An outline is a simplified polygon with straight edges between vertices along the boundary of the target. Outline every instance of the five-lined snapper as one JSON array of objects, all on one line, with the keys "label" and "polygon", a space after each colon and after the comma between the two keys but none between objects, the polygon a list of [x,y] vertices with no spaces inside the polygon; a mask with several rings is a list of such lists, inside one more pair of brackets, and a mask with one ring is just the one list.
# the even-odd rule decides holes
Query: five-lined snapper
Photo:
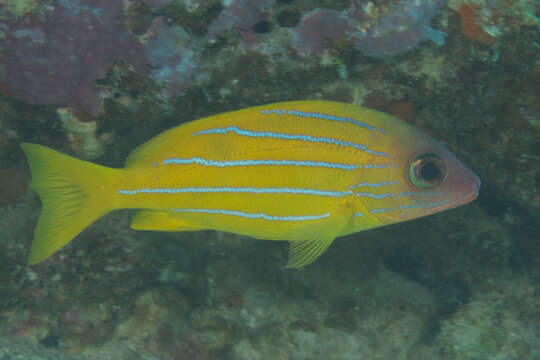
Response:
[{"label": "five-lined snapper", "polygon": [[98,218],[113,210],[130,208],[138,209],[131,225],[133,229],[167,231],[188,231],[211,229],[237,233],[261,239],[290,241],[289,267],[295,268],[309,264],[324,252],[336,237],[376,227],[421,217],[465,204],[477,198],[481,183],[479,178],[445,148],[427,135],[395,117],[359,106],[329,101],[296,101],[265,105],[217,115],[182,124],[157,136],[138,148],[129,156],[123,169],[108,168],[73,158],[39,145],[22,144],[32,172],[31,187],[39,193],[43,206],[31,246],[28,264],[35,264],[51,256]]}]

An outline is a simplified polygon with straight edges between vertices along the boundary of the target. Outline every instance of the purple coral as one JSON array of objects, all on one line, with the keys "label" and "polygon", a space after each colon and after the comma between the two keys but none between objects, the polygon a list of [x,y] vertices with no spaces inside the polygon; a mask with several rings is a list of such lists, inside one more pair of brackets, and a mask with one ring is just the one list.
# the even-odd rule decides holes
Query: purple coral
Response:
[{"label": "purple coral", "polygon": [[209,25],[208,35],[213,38],[223,32],[233,30],[238,31],[241,35],[245,43],[249,46],[262,40],[262,36],[255,33],[252,29],[254,25],[269,18],[271,14],[271,9],[275,0],[222,0],[224,8],[216,19]]},{"label": "purple coral", "polygon": [[375,12],[373,3],[361,0],[357,0],[352,3],[349,9],[340,12],[333,10],[317,9],[304,16],[298,26],[292,30],[293,38],[293,46],[301,55],[314,54],[320,54],[324,48],[324,41],[329,40],[335,40],[343,38],[353,41],[355,46],[369,56],[382,56],[399,54],[412,48],[425,39],[433,40],[440,45],[444,44],[444,34],[430,27],[430,22],[440,8],[446,4],[448,0],[404,0],[388,3],[386,7],[381,5]]},{"label": "purple coral", "polygon": [[322,9],[317,9],[304,16],[304,17],[293,33],[293,45],[298,52],[302,55],[306,55],[312,53],[321,53],[324,49],[324,44],[327,39],[338,39],[344,36],[347,29],[347,18],[345,13],[334,10]]},{"label": "purple coral", "polygon": [[350,28],[349,33],[352,39],[356,40],[355,45],[363,51],[367,56],[374,56],[395,55],[409,50],[425,39],[429,39],[440,45],[444,44],[444,33],[437,31],[429,26],[432,19],[440,8],[446,4],[447,0],[405,0],[400,3],[391,5],[389,11],[380,17],[374,26],[361,30],[362,24],[358,21],[366,18],[363,8],[353,3],[348,11]]},{"label": "purple coral", "polygon": [[55,6],[44,10],[44,14],[29,14],[17,20],[0,22],[3,34],[0,38],[0,51],[1,65],[0,80],[11,96],[34,105],[47,105],[70,106],[81,112],[96,114],[101,108],[101,101],[94,81],[105,76],[106,67],[117,59],[123,59],[141,70],[144,64],[144,54],[141,45],[129,32],[122,21],[123,0],[82,0],[66,1],[55,1]]},{"label": "purple coral", "polygon": [[168,25],[163,17],[159,17],[154,19],[148,33],[148,39],[144,47],[149,64],[151,68],[151,73],[157,82],[162,85],[167,96],[176,95],[184,90],[189,85],[190,81],[198,69],[198,62],[200,54],[197,44],[187,32],[181,26]]}]

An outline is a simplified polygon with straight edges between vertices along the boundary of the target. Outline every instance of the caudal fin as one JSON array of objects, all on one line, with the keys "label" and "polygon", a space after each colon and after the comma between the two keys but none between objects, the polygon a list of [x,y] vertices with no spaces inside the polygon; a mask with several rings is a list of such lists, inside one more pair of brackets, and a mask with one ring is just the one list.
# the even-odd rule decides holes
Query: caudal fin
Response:
[{"label": "caudal fin", "polygon": [[104,185],[110,182],[119,170],[108,168],[70,157],[43,146],[34,144],[24,143],[21,146],[27,158],[32,174],[32,180],[30,185],[38,194],[42,202],[42,211],[34,233],[34,237],[30,250],[28,264],[32,265],[45,260],[69,242],[85,228],[104,214],[114,209],[114,205],[107,195]]}]

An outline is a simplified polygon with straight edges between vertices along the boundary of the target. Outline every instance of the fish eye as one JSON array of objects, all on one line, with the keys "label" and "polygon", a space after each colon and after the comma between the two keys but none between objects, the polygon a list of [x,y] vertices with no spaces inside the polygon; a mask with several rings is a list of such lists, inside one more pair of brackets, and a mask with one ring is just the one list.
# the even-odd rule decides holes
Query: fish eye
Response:
[{"label": "fish eye", "polygon": [[430,153],[426,153],[419,156],[412,161],[409,168],[409,178],[412,184],[417,187],[423,189],[436,187],[438,185],[446,178],[446,168],[442,160],[435,155]]}]

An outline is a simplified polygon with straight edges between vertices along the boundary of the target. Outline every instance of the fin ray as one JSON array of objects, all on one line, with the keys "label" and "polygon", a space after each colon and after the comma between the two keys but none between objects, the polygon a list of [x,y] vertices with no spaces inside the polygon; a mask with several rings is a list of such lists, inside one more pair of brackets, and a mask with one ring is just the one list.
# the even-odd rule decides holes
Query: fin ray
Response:
[{"label": "fin ray", "polygon": [[68,156],[43,146],[35,144],[23,143],[21,146],[25,154],[32,173],[32,180],[30,185],[38,194],[42,203],[42,210],[34,232],[34,239],[31,245],[28,264],[33,265],[46,259],[68,243],[85,228],[100,217],[113,209],[112,203],[98,193],[99,184],[107,181],[114,172],[119,170],[104,167]]},{"label": "fin ray", "polygon": [[303,240],[291,241],[289,249],[289,260],[285,268],[299,268],[304,266],[310,264],[326,251],[333,241],[334,237],[319,237],[315,238],[310,238]]},{"label": "fin ray", "polygon": [[294,239],[290,242],[289,253],[289,259],[286,268],[299,268],[312,263],[327,250],[337,236],[344,232],[351,220],[355,211],[355,205],[350,201],[344,201],[337,206],[331,218],[324,222],[320,223],[317,228],[312,228],[306,233],[302,233],[301,237]]}]

